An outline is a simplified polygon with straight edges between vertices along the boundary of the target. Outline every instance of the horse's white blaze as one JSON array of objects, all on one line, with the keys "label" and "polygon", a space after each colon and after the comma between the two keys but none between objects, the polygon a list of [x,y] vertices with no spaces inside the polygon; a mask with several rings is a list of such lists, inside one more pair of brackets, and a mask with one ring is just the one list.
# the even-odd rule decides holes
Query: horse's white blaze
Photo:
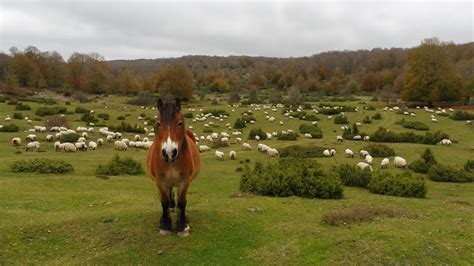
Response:
[{"label": "horse's white blaze", "polygon": [[172,154],[174,149],[178,150],[178,147],[177,142],[171,140],[170,135],[170,131],[169,134],[165,142],[162,143],[162,150],[163,150],[168,154],[169,158],[172,158]]}]

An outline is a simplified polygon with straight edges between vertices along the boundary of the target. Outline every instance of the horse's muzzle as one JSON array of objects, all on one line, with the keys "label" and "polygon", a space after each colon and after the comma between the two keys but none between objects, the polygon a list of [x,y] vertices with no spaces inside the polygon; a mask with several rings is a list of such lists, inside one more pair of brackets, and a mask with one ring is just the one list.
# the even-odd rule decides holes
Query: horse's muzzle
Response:
[{"label": "horse's muzzle", "polygon": [[161,154],[162,152],[162,156],[165,162],[173,162],[177,159],[178,155],[178,151],[175,147],[174,149],[168,150],[162,149]]}]

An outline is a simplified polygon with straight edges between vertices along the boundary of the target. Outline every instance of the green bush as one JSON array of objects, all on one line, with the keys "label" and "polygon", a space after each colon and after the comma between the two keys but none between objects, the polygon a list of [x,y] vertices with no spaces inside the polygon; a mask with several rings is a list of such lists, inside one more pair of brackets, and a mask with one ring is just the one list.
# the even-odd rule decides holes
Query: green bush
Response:
[{"label": "green bush", "polygon": [[396,155],[394,149],[384,144],[370,144],[366,146],[363,149],[369,152],[370,155],[374,157],[388,157]]},{"label": "green bush", "polygon": [[38,107],[35,113],[36,115],[41,116],[54,115],[59,114],[63,114],[67,112],[67,108],[63,107],[56,106],[52,107],[47,107]]},{"label": "green bush", "polygon": [[442,182],[470,182],[474,181],[474,175],[468,172],[463,169],[457,169],[453,167],[439,164],[434,164],[436,165],[432,165],[428,171],[428,178],[433,181]]},{"label": "green bush", "polygon": [[77,142],[77,141],[79,138],[81,136],[75,133],[71,133],[62,135],[61,134],[60,141],[64,143],[65,142],[73,143]]},{"label": "green bush", "polygon": [[375,106],[371,105],[366,105],[365,107],[364,105],[364,110],[376,110]]},{"label": "green bush", "polygon": [[105,113],[100,113],[97,115],[100,119],[101,118],[104,120],[109,120],[110,116],[109,114]]},{"label": "green bush", "polygon": [[254,168],[252,169],[246,165],[240,181],[240,190],[243,192],[252,193],[260,195],[284,197],[293,196],[298,196],[308,198],[331,198],[338,199],[343,197],[343,189],[342,184],[339,178],[331,175],[322,170],[320,164],[299,159],[290,159],[286,158],[278,160],[278,163],[269,163],[265,165],[259,162],[256,163]]},{"label": "green bush", "polygon": [[119,116],[118,115],[117,120],[125,120],[125,117],[123,116]]},{"label": "green bush", "polygon": [[96,175],[110,175],[114,176],[119,175],[136,175],[143,174],[144,172],[140,163],[132,158],[131,157],[127,158],[118,156],[120,155],[115,155],[110,162],[104,165],[99,165],[96,170]]},{"label": "green bush", "polygon": [[83,113],[81,116],[80,120],[88,123],[95,123],[99,121],[93,114],[87,113]]},{"label": "green bush", "polygon": [[267,137],[265,132],[260,128],[254,128],[249,132],[248,139],[255,140],[255,136],[257,136],[257,134],[260,138],[260,140],[265,140]]},{"label": "green bush", "polygon": [[246,115],[248,116],[243,116],[241,119],[245,121],[246,123],[250,123],[250,121],[257,121],[255,117],[252,115]]},{"label": "green bush", "polygon": [[344,115],[338,115],[334,117],[334,123],[337,124],[348,124],[349,122],[348,118]]},{"label": "green bush", "polygon": [[190,118],[189,119],[193,118],[193,113],[191,112],[187,112],[189,113],[185,113],[183,116],[186,118]]},{"label": "green bush", "polygon": [[412,132],[408,132],[396,133],[380,126],[379,129],[370,136],[370,140],[374,142],[378,142],[401,143],[415,143],[436,145],[440,141],[443,139],[449,139],[449,135],[446,134],[439,131],[433,132],[426,132],[424,136],[422,135],[418,135]]},{"label": "green bush", "polygon": [[31,107],[28,105],[24,104],[21,102],[20,102],[16,104],[15,109],[18,110],[31,110]]},{"label": "green bush", "polygon": [[13,113],[13,119],[19,119],[20,120],[24,118],[22,114],[23,113]]},{"label": "green bush", "polygon": [[328,148],[319,146],[311,145],[292,145],[284,148],[279,151],[279,154],[281,158],[287,157],[308,158],[322,158],[323,156],[323,151]]},{"label": "green bush", "polygon": [[285,134],[279,132],[277,136],[277,140],[281,140],[294,141],[299,137],[299,134],[295,132],[288,132]]},{"label": "green bush", "polygon": [[307,133],[311,134],[312,138],[317,139],[321,139],[323,136],[322,131],[319,127],[318,125],[314,125],[302,124],[299,126],[299,130],[301,134],[305,134]]},{"label": "green bush", "polygon": [[394,175],[385,171],[373,176],[369,184],[368,183],[368,188],[371,193],[378,194],[395,196],[406,197],[412,197],[421,198],[425,197],[427,191],[424,179],[422,178],[412,176],[410,172],[406,172],[399,174]]},{"label": "green bush", "polygon": [[417,121],[405,121],[405,119],[403,119],[401,120],[396,122],[396,124],[402,125],[405,128],[417,130],[421,131],[425,131],[429,130],[429,127],[425,124],[421,122]]},{"label": "green bush", "polygon": [[204,110],[203,113],[206,114],[210,113],[214,116],[219,117],[221,115],[225,115],[229,116],[229,113],[226,111],[222,109],[206,109],[208,110]]},{"label": "green bush", "polygon": [[119,126],[111,126],[109,127],[111,131],[118,132],[137,133],[143,134],[147,132],[141,127],[136,125],[132,126],[124,121],[123,120]]},{"label": "green bush", "polygon": [[372,116],[372,119],[377,120],[381,120],[382,119],[382,115],[378,112]]},{"label": "green bush", "polygon": [[63,161],[59,160],[54,160],[42,158],[35,159],[15,161],[10,167],[13,172],[28,172],[43,173],[47,173],[52,174],[50,173],[59,174],[66,173],[74,170],[73,169],[72,165]]},{"label": "green bush", "polygon": [[464,168],[465,170],[471,173],[474,173],[474,160],[469,160],[465,163]]},{"label": "green bush", "polygon": [[13,124],[8,124],[10,125],[4,125],[1,129],[0,127],[0,132],[17,132],[19,131],[19,127],[17,125]]},{"label": "green bush", "polygon": [[75,109],[75,113],[90,113],[90,110],[83,107],[76,107]]},{"label": "green bush", "polygon": [[340,109],[336,109],[330,108],[332,109],[320,109],[319,112],[320,114],[329,115],[333,115],[340,114],[342,111]]},{"label": "green bush", "polygon": [[451,116],[450,118],[454,120],[459,120],[457,121],[464,120],[474,120],[474,114],[464,111],[455,111]]},{"label": "green bush", "polygon": [[344,185],[354,187],[360,187],[367,188],[368,185],[372,177],[372,173],[371,173],[370,169],[367,168],[363,170],[358,167],[354,165],[346,164],[341,164],[337,169],[338,174]]},{"label": "green bush", "polygon": [[246,122],[244,118],[237,118],[235,122],[234,123],[234,129],[241,129],[246,127]]},{"label": "green bush", "polygon": [[368,124],[370,124],[372,122],[370,118],[367,116],[363,119],[363,123]]},{"label": "green bush", "polygon": [[210,128],[204,128],[203,131],[203,133],[211,133],[214,131]]}]

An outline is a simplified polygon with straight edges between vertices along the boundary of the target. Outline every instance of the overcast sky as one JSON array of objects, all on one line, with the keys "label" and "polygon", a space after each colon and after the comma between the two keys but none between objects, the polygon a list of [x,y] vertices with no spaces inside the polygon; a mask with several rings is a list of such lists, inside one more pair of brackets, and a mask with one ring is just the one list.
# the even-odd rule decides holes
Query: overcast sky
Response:
[{"label": "overcast sky", "polygon": [[459,2],[380,2],[357,1],[345,2],[301,2],[297,3],[281,2],[235,2],[231,3],[203,2],[171,3],[144,1],[133,3],[129,1],[58,1],[52,0],[40,1],[0,0],[0,51],[6,52],[13,46],[23,49],[30,44],[42,50],[57,50],[67,59],[74,52],[97,52],[107,59],[123,59],[173,57],[185,55],[240,55],[290,57],[306,56],[330,50],[346,50],[417,46],[424,38],[436,36],[443,40],[458,43],[472,42],[474,33],[473,1]]}]

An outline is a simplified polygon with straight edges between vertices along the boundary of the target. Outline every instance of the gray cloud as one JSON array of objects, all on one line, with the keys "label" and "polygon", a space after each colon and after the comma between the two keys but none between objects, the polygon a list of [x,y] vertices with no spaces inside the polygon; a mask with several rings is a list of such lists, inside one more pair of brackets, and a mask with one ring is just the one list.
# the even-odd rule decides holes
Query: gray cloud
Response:
[{"label": "gray cloud", "polygon": [[413,47],[425,38],[436,36],[445,41],[460,43],[473,41],[473,2],[399,2],[357,2],[273,3],[269,2],[257,3],[242,2],[238,3],[183,3],[133,2],[121,1],[116,2],[42,1],[23,2],[3,0],[0,4],[0,51],[7,51],[12,45],[22,49],[31,44],[42,50],[57,50],[67,58],[72,52],[98,52],[108,59],[172,57],[193,54],[220,55],[253,55],[286,57],[307,56],[324,51],[337,50],[370,49],[376,47]]}]

